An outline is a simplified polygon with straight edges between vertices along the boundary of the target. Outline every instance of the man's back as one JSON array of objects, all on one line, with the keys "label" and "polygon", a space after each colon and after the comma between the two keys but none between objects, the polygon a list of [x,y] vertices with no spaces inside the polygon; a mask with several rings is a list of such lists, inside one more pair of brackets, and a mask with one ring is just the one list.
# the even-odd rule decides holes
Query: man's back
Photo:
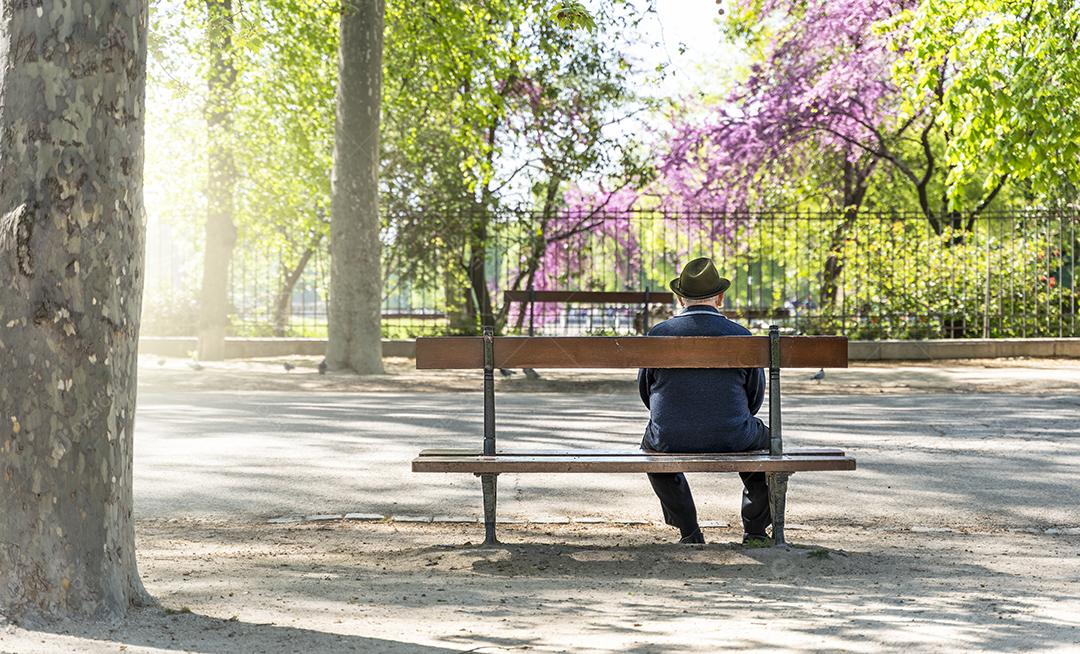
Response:
[{"label": "man's back", "polygon": [[[763,426],[754,416],[760,407],[764,396],[764,375],[762,369],[647,369],[639,372],[639,388],[643,402],[650,408],[650,421],[642,444],[647,448],[663,452],[718,452],[747,450],[757,441]],[[710,306],[692,305],[681,314],[657,325],[648,334],[652,336],[732,336],[751,335],[748,330],[722,316],[718,310]]]}]

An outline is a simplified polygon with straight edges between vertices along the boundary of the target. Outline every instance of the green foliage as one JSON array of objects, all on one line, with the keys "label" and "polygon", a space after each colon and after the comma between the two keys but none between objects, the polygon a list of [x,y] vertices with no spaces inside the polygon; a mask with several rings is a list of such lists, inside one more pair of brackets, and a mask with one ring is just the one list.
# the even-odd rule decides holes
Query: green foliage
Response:
[{"label": "green foliage", "polygon": [[1004,176],[1024,185],[1035,197],[1050,200],[1075,198],[1080,150],[1080,59],[1077,42],[1080,31],[1080,5],[1056,0],[961,0],[953,2],[924,2],[895,19],[908,25],[906,36],[896,45],[901,53],[895,76],[904,90],[908,112],[941,89],[944,97],[934,112],[951,137],[943,148],[949,167],[947,184],[950,196],[956,198],[965,184],[976,183],[989,190]]},{"label": "green foliage", "polygon": [[332,160],[337,62],[337,10],[333,5],[316,0],[262,0],[244,4],[240,31],[244,36],[239,46],[244,65],[238,78],[235,102],[236,159],[242,175],[237,206],[238,220],[246,238],[262,247],[282,254],[284,268],[290,268],[307,248],[329,237],[330,172]]},{"label": "green foliage", "polygon": [[553,22],[561,27],[571,29],[581,29],[593,32],[596,28],[596,23],[589,11],[579,1],[569,0],[555,5],[548,14]]},{"label": "green foliage", "polygon": [[[464,289],[446,293],[444,309],[453,314],[472,313],[463,321],[473,324],[488,291],[469,270],[497,267],[489,252],[489,236],[507,227],[495,223],[507,207],[531,201],[549,218],[558,209],[566,186],[614,177],[619,182],[643,171],[635,146],[618,125],[637,109],[629,84],[630,66],[620,50],[602,32],[627,34],[639,19],[632,6],[621,3],[604,4],[589,14],[588,29],[581,29],[581,17],[574,18],[572,3],[504,1],[483,4],[430,1],[418,8],[392,5],[388,9],[384,88],[382,194],[387,233],[384,263],[391,293],[410,287]],[[530,273],[539,254],[526,244],[519,284]],[[532,243],[542,246],[546,233],[543,221]],[[552,12],[567,12],[565,21],[552,20]]]},{"label": "green foliage", "polygon": [[[1000,209],[1075,202],[1080,150],[1080,11],[1075,3],[1046,0],[924,1],[877,28],[894,40],[896,95],[879,129],[890,157],[862,153],[855,162],[816,147],[790,148],[769,162],[753,188],[767,206],[818,212],[837,209],[852,199],[851,169],[868,173],[861,215],[845,232],[839,214],[805,229],[763,231],[750,220],[718,236],[700,229],[669,232],[660,219],[638,220],[631,225],[643,254],[636,264],[624,243],[600,231],[582,242],[601,263],[587,274],[563,270],[559,283],[601,290],[665,286],[687,254],[726,256],[737,288],[753,287],[759,305],[777,307],[794,296],[817,296],[826,258],[833,249],[843,266],[836,303],[799,320],[801,330],[874,338],[1049,334],[1058,320],[1071,320],[1075,234],[1056,233],[1035,219],[1002,228]],[[381,172],[387,302],[393,306],[426,308],[444,317],[417,322],[390,317],[383,326],[390,337],[467,330],[458,315],[479,296],[468,267],[480,262],[492,291],[525,285],[537,251],[553,238],[552,221],[572,185],[645,188],[650,168],[624,122],[647,105],[634,93],[628,49],[643,11],[628,3],[498,0],[481,3],[424,0],[387,4]],[[319,0],[253,0],[234,5],[231,150],[237,167],[236,212],[244,274],[259,278],[264,288],[257,315],[270,316],[273,291],[310,248],[326,251],[334,122],[338,4]],[[147,285],[147,333],[180,333],[195,321],[190,294],[170,292],[168,284],[195,285],[206,199],[207,19],[204,1],[155,0],[152,4],[146,191],[151,222],[169,229],[150,231],[150,261],[172,241],[195,244],[164,283]],[[791,24],[768,18],[773,1],[749,0],[727,5],[726,31],[764,62],[769,44],[784,35]],[[929,168],[927,150],[934,162],[925,189],[931,211],[941,218],[940,232],[916,221],[881,219],[880,215],[918,210],[919,197],[900,163],[918,178]],[[296,322],[284,325],[286,334],[320,335],[320,326]],[[968,221],[1004,178],[1003,189],[974,221]],[[236,333],[272,333],[236,318]],[[811,4],[793,2],[788,20],[799,20]],[[526,220],[510,207],[531,203],[534,215]]]}]

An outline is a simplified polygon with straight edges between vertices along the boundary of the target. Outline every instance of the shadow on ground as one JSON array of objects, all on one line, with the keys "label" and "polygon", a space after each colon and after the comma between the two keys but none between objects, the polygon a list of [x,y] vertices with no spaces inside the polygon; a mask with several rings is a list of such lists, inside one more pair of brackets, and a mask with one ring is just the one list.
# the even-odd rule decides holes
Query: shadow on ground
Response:
[{"label": "shadow on ground", "polygon": [[[395,393],[317,395],[173,393],[142,395],[137,424],[135,473],[136,513],[140,518],[214,516],[265,518],[293,514],[361,512],[401,515],[480,515],[479,484],[471,475],[424,475],[411,473],[408,462],[423,448],[481,446],[482,410],[479,396],[471,394]],[[1074,417],[1080,405],[1075,397],[994,395],[909,395],[901,396],[797,396],[785,400],[785,429],[788,446],[840,446],[859,459],[855,472],[798,474],[791,481],[789,520],[889,525],[1040,527],[1077,524],[1080,490],[1073,473],[1080,462],[1080,427]],[[498,399],[499,445],[506,449],[635,448],[647,417],[637,398],[624,395],[550,395],[531,397],[518,394]],[[501,475],[500,516],[593,515],[607,518],[657,519],[656,501],[642,475]],[[739,483],[734,475],[697,475],[690,478],[707,519],[734,519]]]},{"label": "shadow on ground", "polygon": [[672,545],[669,530],[651,526],[513,525],[503,528],[504,545],[488,549],[475,544],[476,531],[461,525],[338,524],[289,526],[175,521],[139,524],[140,566],[148,588],[168,610],[141,610],[115,625],[71,625],[51,631],[15,632],[15,652],[126,651],[269,652],[583,652],[847,651],[1068,651],[1080,638],[1080,538],[1024,534],[916,534],[855,529],[814,530],[797,536],[807,547],[753,549],[737,544],[734,530],[708,530],[709,546]]},{"label": "shadow on ground", "polygon": [[99,649],[111,651],[136,651],[140,648],[152,650],[194,652],[209,654],[235,654],[239,652],[298,652],[314,654],[325,652],[384,652],[388,654],[448,654],[460,652],[460,648],[430,646],[407,641],[378,638],[261,623],[249,623],[238,620],[217,618],[192,612],[168,613],[160,609],[146,609],[134,610],[127,618],[110,626],[98,624],[72,624],[66,628],[33,631],[26,634],[55,635],[57,645],[70,645],[70,652]]}]

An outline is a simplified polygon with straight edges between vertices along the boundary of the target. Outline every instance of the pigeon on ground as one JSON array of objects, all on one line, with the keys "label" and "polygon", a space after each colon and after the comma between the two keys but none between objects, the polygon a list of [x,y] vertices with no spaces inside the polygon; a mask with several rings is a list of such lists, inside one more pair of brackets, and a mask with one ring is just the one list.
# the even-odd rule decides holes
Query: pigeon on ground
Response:
[{"label": "pigeon on ground", "polygon": [[825,371],[822,369],[818,369],[820,370],[809,379],[819,382],[825,378]]},{"label": "pigeon on ground", "polygon": [[295,365],[288,362],[284,362],[283,366],[286,372],[288,372],[292,371],[296,366]]},{"label": "pigeon on ground", "polygon": [[328,369],[328,365],[325,359],[319,363],[317,367],[319,375],[325,375]]},{"label": "pigeon on ground", "polygon": [[199,371],[203,370],[203,366],[197,361],[191,361],[187,364],[192,370]]},{"label": "pigeon on ground", "polygon": [[542,378],[534,369],[530,368],[524,368],[523,371],[526,377],[531,380],[538,380]]},{"label": "pigeon on ground", "polygon": [[165,359],[158,359],[157,364],[159,366],[164,366],[165,362],[166,363]]},{"label": "pigeon on ground", "polygon": [[503,377],[508,378],[515,374],[515,371],[509,369],[503,368],[499,368],[499,372]]}]

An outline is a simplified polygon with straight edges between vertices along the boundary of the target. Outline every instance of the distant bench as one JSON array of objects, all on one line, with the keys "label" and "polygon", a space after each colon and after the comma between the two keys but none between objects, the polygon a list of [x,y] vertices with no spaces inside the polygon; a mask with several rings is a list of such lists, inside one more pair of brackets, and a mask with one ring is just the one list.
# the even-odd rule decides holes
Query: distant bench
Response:
[{"label": "distant bench", "polygon": [[[504,296],[504,303],[525,303],[529,337],[534,335],[534,304],[541,303],[619,305],[641,306],[641,310],[635,315],[634,326],[636,332],[645,334],[649,331],[653,318],[664,319],[669,316],[654,316],[650,311],[650,306],[661,305],[674,306],[674,294],[668,291],[653,291],[647,289],[643,291],[585,291],[563,290],[533,290],[505,291]],[[721,311],[731,319],[781,319],[790,317],[790,312],[785,309],[732,309],[726,308]]]},{"label": "distant bench", "polygon": [[[774,325],[767,336],[687,337],[495,337],[491,328],[485,328],[483,337],[450,337],[418,338],[416,342],[416,365],[418,369],[484,369],[484,436],[482,449],[430,449],[421,451],[412,462],[413,472],[470,473],[480,476],[482,482],[486,545],[496,543],[496,476],[501,473],[589,473],[766,472],[775,543],[784,544],[784,513],[788,477],[794,472],[855,470],[856,461],[837,449],[783,449],[780,392],[780,369],[787,368],[847,367],[847,338],[831,336],[781,336]],[[665,454],[632,450],[610,451],[504,451],[496,449],[494,369],[495,368],[769,368],[769,419],[771,438],[769,450],[721,454]]]}]

